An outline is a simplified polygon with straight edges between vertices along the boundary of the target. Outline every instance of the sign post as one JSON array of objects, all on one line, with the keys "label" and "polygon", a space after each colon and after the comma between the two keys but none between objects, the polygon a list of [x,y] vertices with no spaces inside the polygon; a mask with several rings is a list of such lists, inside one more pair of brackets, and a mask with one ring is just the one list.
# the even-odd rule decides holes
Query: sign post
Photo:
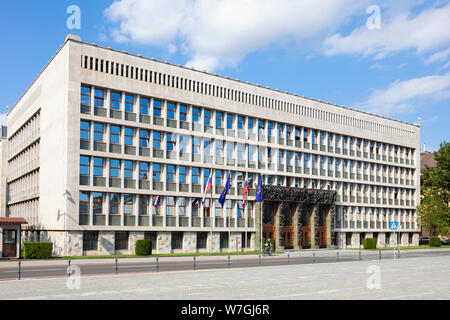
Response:
[{"label": "sign post", "polygon": [[394,235],[396,242],[395,240],[394,249],[394,259],[396,258],[396,254],[395,249],[396,251],[396,245],[398,248],[398,243],[396,231],[398,230],[399,224],[397,221],[391,221],[390,224],[390,230],[394,231]]}]

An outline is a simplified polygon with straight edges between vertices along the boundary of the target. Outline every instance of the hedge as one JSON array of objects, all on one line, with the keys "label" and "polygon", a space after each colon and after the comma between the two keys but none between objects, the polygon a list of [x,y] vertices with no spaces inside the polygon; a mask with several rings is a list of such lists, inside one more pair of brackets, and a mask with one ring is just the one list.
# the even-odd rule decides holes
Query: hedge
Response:
[{"label": "hedge", "polygon": [[441,246],[441,242],[439,237],[431,237],[429,242],[429,246],[432,247],[439,247]]},{"label": "hedge", "polygon": [[365,238],[363,243],[364,249],[376,249],[376,239],[374,238]]},{"label": "hedge", "polygon": [[148,239],[143,239],[145,240],[138,240],[136,241],[135,254],[138,256],[152,255],[152,241]]},{"label": "hedge", "polygon": [[51,242],[24,242],[23,245],[22,255],[24,259],[50,259],[52,256],[53,243]]}]

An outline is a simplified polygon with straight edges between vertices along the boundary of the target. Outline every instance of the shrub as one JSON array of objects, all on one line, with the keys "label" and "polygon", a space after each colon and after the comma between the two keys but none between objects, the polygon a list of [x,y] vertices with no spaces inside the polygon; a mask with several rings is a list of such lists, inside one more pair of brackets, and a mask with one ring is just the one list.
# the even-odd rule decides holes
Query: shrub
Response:
[{"label": "shrub", "polygon": [[374,238],[365,238],[363,243],[364,249],[376,249],[376,239]]},{"label": "shrub", "polygon": [[147,239],[143,240],[138,240],[136,241],[135,254],[138,256],[152,255],[152,241]]},{"label": "shrub", "polygon": [[439,237],[431,237],[429,243],[430,247],[439,247],[441,246],[441,242]]},{"label": "shrub", "polygon": [[22,255],[24,259],[48,259],[52,257],[52,253],[53,243],[51,242],[24,242],[23,244],[23,248]]}]

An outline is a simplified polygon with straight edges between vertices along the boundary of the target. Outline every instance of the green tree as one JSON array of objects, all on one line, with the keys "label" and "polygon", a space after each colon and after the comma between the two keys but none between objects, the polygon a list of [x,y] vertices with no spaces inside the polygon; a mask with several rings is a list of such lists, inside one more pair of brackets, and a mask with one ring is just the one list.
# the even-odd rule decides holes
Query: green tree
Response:
[{"label": "green tree", "polygon": [[450,202],[450,144],[444,141],[440,146],[440,150],[434,153],[434,157],[436,161],[436,167],[427,167],[422,171],[421,178],[421,190],[422,196],[421,205],[417,208],[422,225],[434,235],[447,235],[450,224],[450,210],[449,206]]}]

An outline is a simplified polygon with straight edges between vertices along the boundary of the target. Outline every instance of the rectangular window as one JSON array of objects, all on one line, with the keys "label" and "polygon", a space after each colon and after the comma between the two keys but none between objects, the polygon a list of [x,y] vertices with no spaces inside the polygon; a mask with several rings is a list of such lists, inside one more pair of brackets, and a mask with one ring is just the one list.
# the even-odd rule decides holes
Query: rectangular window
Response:
[{"label": "rectangular window", "polygon": [[175,150],[175,146],[176,142],[175,137],[172,133],[167,133],[167,149],[168,151],[172,151]]},{"label": "rectangular window", "polygon": [[186,152],[187,150],[186,144],[187,142],[187,137],[185,136],[180,135],[179,138],[179,152],[182,153]]},{"label": "rectangular window", "polygon": [[167,182],[174,183],[175,181],[176,174],[176,170],[174,165],[167,165]]},{"label": "rectangular window", "polygon": [[121,93],[113,92],[111,92],[111,109],[116,110],[121,110]]},{"label": "rectangular window", "polygon": [[166,214],[169,216],[174,216],[175,214],[175,199],[176,198],[168,196],[170,197],[166,197]]},{"label": "rectangular window", "polygon": [[254,119],[252,118],[248,118],[247,121],[248,132],[252,132],[253,130],[254,123]]},{"label": "rectangular window", "polygon": [[133,195],[131,194],[124,194],[124,214],[127,215],[133,215]]},{"label": "rectangular window", "polygon": [[223,171],[221,170],[217,170],[216,168],[215,173],[215,185],[220,187],[220,186],[224,185],[222,184],[223,182]]},{"label": "rectangular window", "polygon": [[169,102],[167,105],[168,119],[176,120],[176,105],[173,103]]},{"label": "rectangular window", "polygon": [[93,250],[97,250],[98,246],[98,232],[94,231],[84,231],[83,234],[83,249],[84,251]]},{"label": "rectangular window", "polygon": [[120,178],[121,165],[120,160],[116,159],[110,159],[110,177],[113,178]]},{"label": "rectangular window", "polygon": [[124,131],[124,139],[125,145],[133,145],[134,141],[134,129],[130,128],[125,128]]},{"label": "rectangular window", "polygon": [[111,130],[110,137],[111,143],[116,144],[120,144],[121,142],[121,128],[118,126],[111,126],[110,129]]},{"label": "rectangular window", "polygon": [[186,214],[186,198],[182,197],[177,197],[177,206],[178,216],[185,216]]},{"label": "rectangular window", "polygon": [[149,139],[149,132],[148,130],[140,129],[140,147],[148,148],[150,146]]},{"label": "rectangular window", "polygon": [[128,160],[124,160],[124,177],[127,179],[133,179],[133,162]]},{"label": "rectangular window", "polygon": [[149,196],[147,195],[140,195],[139,200],[139,215],[143,215],[147,216],[149,212],[148,207],[149,209]]},{"label": "rectangular window", "polygon": [[153,116],[157,117],[161,117],[161,101],[157,100],[154,100],[153,105]]},{"label": "rectangular window", "polygon": [[156,149],[161,149],[161,132],[155,131],[153,133],[153,148]]},{"label": "rectangular window", "polygon": [[104,140],[104,125],[100,123],[94,123],[94,141],[99,142],[103,142]]},{"label": "rectangular window", "polygon": [[95,89],[94,92],[94,106],[97,107],[104,107],[104,90],[100,89]]},{"label": "rectangular window", "polygon": [[204,112],[204,125],[210,126],[211,124],[211,111],[207,109],[205,109]]},{"label": "rectangular window", "polygon": [[84,175],[89,176],[90,172],[90,164],[89,157],[85,156],[80,156],[80,175]]},{"label": "rectangular window", "polygon": [[149,111],[150,101],[148,98],[141,97],[140,100],[140,113],[143,115],[149,115]]},{"label": "rectangular window", "polygon": [[199,123],[200,121],[201,116],[201,112],[200,108],[196,107],[195,107],[192,109],[193,113],[193,123]]},{"label": "rectangular window", "polygon": [[234,123],[234,118],[232,114],[227,114],[227,129],[232,129],[234,128],[233,121]]},{"label": "rectangular window", "polygon": [[79,196],[79,213],[82,214],[89,214],[90,202],[90,193],[85,191],[80,191]]},{"label": "rectangular window", "polygon": [[104,167],[103,163],[104,159],[102,158],[94,158],[93,168],[94,172],[94,176],[103,177],[103,167]]},{"label": "rectangular window", "polygon": [[223,128],[223,113],[221,112],[216,112],[216,127],[219,128]]},{"label": "rectangular window", "polygon": [[123,250],[128,249],[128,240],[129,236],[128,232],[115,232],[115,250]]},{"label": "rectangular window", "polygon": [[90,123],[86,121],[81,121],[80,124],[80,139],[82,140],[89,141],[90,139]]},{"label": "rectangular window", "polygon": [[186,183],[186,179],[187,171],[186,167],[182,166],[180,166],[179,169],[179,183],[185,184]]},{"label": "rectangular window", "polygon": [[238,116],[238,130],[243,130],[245,125],[245,121],[244,117],[240,116]]},{"label": "rectangular window", "polygon": [[97,192],[93,192],[93,211],[94,215],[102,215],[103,213],[103,193]]},{"label": "rectangular window", "polygon": [[192,140],[192,153],[195,154],[199,154],[200,150],[200,141],[198,137],[193,137]]},{"label": "rectangular window", "polygon": [[187,106],[185,105],[180,105],[180,121],[187,121]]},{"label": "rectangular window", "polygon": [[134,112],[134,96],[130,95],[125,95],[125,111],[128,112]]},{"label": "rectangular window", "polygon": [[171,248],[174,249],[182,249],[183,239],[183,232],[172,232],[171,237]]},{"label": "rectangular window", "polygon": [[146,162],[140,162],[139,165],[139,179],[142,181],[148,181],[149,179],[149,164]]},{"label": "rectangular window", "polygon": [[153,166],[153,181],[161,181],[161,166],[160,164],[154,163]]},{"label": "rectangular window", "polygon": [[201,175],[200,173],[200,169],[198,168],[192,168],[192,183],[195,184],[200,184]]},{"label": "rectangular window", "polygon": [[192,206],[192,216],[198,217],[199,215],[199,209],[201,201],[201,199],[197,199],[197,201],[195,201],[195,204],[193,199]]},{"label": "rectangular window", "polygon": [[90,101],[91,89],[89,87],[83,86],[81,88],[81,104],[85,105],[89,105],[90,107]]},{"label": "rectangular window", "polygon": [[111,193],[110,196],[110,214],[119,214],[120,212],[120,194],[115,193]]},{"label": "rectangular window", "polygon": [[207,232],[197,232],[197,249],[203,249],[207,248]]}]

